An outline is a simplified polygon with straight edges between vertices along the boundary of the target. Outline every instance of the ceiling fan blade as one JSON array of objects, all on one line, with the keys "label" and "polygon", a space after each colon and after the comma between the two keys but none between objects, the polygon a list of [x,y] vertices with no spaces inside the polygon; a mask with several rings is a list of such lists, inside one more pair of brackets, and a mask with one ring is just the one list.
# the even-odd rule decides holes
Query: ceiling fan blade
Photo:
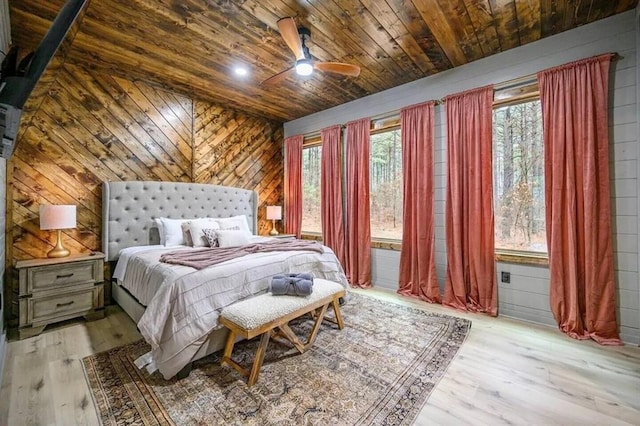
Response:
[{"label": "ceiling fan blade", "polygon": [[296,59],[300,59],[304,58],[304,54],[300,38],[296,24],[292,17],[282,18],[277,23],[281,35],[285,42],[294,54]]},{"label": "ceiling fan blade", "polygon": [[260,83],[260,85],[269,85],[278,83],[284,79],[292,73],[295,69],[295,67],[291,67],[291,68],[285,70],[273,76],[268,78]]},{"label": "ceiling fan blade", "polygon": [[343,63],[333,62],[314,62],[314,68],[318,70],[328,72],[351,76],[357,77],[360,73],[360,67],[355,65]]}]

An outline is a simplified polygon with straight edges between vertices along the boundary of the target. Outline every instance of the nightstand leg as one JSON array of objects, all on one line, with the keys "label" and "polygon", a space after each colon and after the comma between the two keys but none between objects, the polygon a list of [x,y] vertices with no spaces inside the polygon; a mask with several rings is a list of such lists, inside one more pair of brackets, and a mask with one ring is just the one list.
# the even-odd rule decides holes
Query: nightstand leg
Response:
[{"label": "nightstand leg", "polygon": [[92,312],[86,314],[84,317],[87,321],[92,321],[104,318],[105,317],[105,313],[104,309],[99,309]]},{"label": "nightstand leg", "polygon": [[47,325],[42,325],[44,326],[31,327],[31,326],[19,328],[19,338],[20,340],[31,337],[36,336],[42,333],[42,332],[46,326]]}]

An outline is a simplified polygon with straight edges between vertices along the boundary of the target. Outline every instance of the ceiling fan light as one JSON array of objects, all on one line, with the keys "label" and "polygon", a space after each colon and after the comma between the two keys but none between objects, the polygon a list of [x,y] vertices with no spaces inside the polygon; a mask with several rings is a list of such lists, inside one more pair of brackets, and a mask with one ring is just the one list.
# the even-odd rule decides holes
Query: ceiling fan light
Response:
[{"label": "ceiling fan light", "polygon": [[310,60],[306,59],[301,59],[296,62],[295,70],[296,69],[296,74],[303,76],[307,76],[312,74],[313,72],[313,67]]}]

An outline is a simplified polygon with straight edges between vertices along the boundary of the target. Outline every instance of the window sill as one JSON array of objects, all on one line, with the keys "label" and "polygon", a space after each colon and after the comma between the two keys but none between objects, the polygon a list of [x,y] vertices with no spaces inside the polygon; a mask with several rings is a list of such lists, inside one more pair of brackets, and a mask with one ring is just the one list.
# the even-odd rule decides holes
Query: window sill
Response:
[{"label": "window sill", "polygon": [[[376,238],[371,240],[371,247],[374,248],[384,249],[397,251],[401,250],[402,243],[400,240],[379,238]],[[301,239],[310,240],[322,241],[322,234],[318,233],[309,232],[305,232],[301,234]]]},{"label": "window sill", "polygon": [[305,232],[301,233],[301,239],[308,240],[322,241],[323,240],[322,235],[323,234],[317,233],[308,232]]},{"label": "window sill", "polygon": [[400,251],[402,246],[401,240],[380,238],[376,238],[371,240],[371,247],[374,248],[390,250],[396,251]]},{"label": "window sill", "polygon": [[495,259],[498,262],[533,265],[538,266],[548,266],[548,255],[544,253],[527,252],[512,250],[496,250]]}]

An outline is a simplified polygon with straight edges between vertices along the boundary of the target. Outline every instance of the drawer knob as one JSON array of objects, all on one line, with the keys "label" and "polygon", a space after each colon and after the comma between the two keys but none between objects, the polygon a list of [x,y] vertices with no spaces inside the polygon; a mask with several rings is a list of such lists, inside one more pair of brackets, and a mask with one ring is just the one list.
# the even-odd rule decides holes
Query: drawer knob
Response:
[{"label": "drawer knob", "polygon": [[58,303],[56,304],[56,308],[59,308],[69,306],[73,304],[74,303],[73,299],[72,301],[65,303]]},{"label": "drawer knob", "polygon": [[74,273],[67,273],[69,274],[58,275],[57,274],[56,279],[67,278],[73,277]]}]

